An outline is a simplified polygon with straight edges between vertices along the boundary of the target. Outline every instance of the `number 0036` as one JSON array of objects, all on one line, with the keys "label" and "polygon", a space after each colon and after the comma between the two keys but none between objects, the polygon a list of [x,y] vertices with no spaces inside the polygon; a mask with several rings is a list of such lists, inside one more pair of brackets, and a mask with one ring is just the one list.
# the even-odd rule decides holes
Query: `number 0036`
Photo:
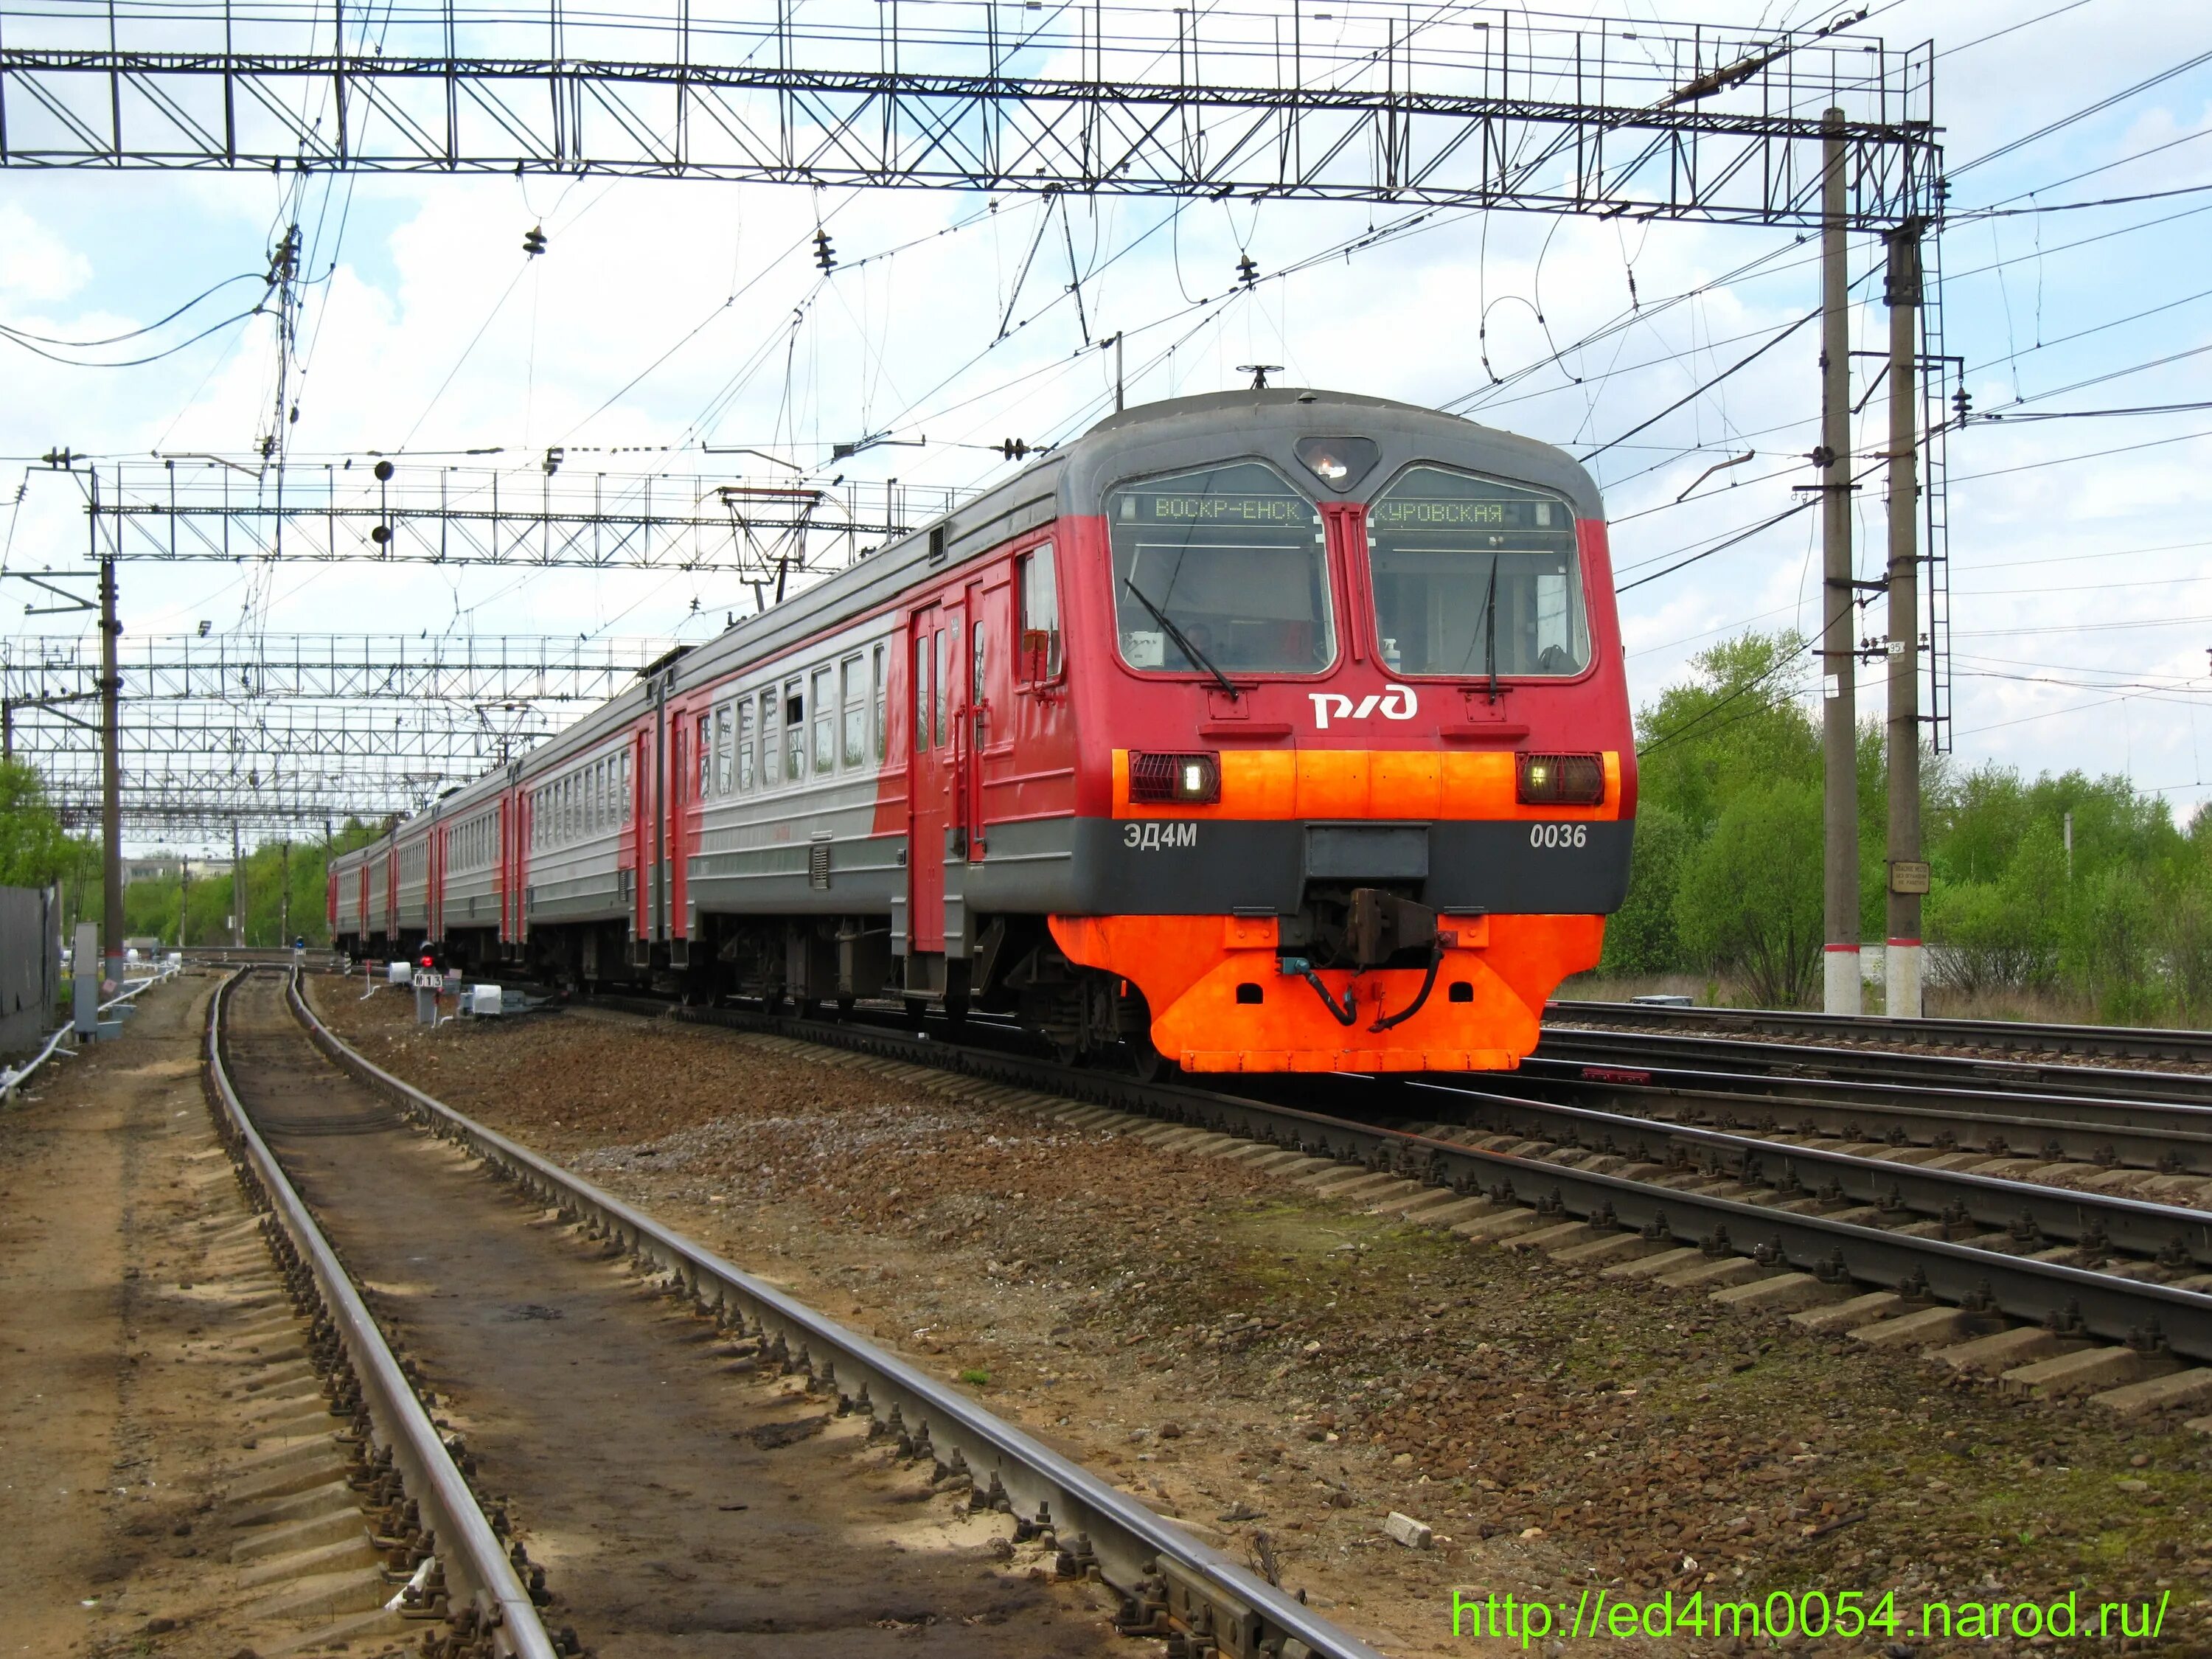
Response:
[{"label": "number 0036", "polygon": [[1586,845],[1587,826],[1583,823],[1537,823],[1530,825],[1530,846],[1539,848],[1580,848]]}]

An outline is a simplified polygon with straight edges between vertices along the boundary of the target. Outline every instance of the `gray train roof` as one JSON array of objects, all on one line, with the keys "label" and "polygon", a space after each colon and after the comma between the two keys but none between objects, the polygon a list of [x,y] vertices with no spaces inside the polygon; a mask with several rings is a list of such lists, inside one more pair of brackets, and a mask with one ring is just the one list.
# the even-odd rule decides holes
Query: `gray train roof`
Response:
[{"label": "gray train roof", "polygon": [[[1286,387],[1212,393],[1143,406],[1107,418],[1066,448],[1061,492],[1070,511],[1098,512],[1107,489],[1126,480],[1255,455],[1273,461],[1298,487],[1324,500],[1369,501],[1407,465],[1419,460],[1438,462],[1556,491],[1568,499],[1578,517],[1602,517],[1601,494],[1589,473],[1564,450],[1429,409],[1376,398]],[[1341,489],[1329,488],[1297,461],[1293,447],[1304,437],[1366,438],[1378,444],[1378,464]]]}]

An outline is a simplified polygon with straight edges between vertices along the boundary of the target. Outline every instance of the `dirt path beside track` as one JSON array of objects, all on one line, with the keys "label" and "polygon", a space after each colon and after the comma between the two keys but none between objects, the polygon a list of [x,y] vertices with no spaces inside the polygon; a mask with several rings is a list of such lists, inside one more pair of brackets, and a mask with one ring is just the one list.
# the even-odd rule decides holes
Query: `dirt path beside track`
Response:
[{"label": "dirt path beside track", "polygon": [[234,1536],[221,1495],[254,1436],[248,1402],[257,1375],[295,1350],[268,1261],[210,1126],[198,1075],[201,1028],[212,979],[190,979],[148,992],[122,1036],[40,1074],[18,1109],[0,1113],[0,1659],[16,1655],[176,1655],[181,1659],[228,1659],[268,1634],[252,1625],[228,1553]]}]

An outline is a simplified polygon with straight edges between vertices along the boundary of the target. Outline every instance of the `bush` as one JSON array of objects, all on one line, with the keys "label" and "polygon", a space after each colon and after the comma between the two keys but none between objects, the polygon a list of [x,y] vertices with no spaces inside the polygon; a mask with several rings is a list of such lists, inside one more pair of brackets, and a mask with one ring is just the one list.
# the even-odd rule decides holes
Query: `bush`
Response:
[{"label": "bush", "polygon": [[1823,939],[1822,821],[1819,791],[1802,783],[1785,781],[1747,787],[1734,795],[1707,839],[1685,859],[1675,900],[1674,921],[1681,942],[1692,957],[1711,970],[1741,976],[1761,1005],[1779,1007],[1805,1006],[1818,984]]},{"label": "bush", "polygon": [[1625,902],[1607,922],[1600,971],[1613,975],[1659,975],[1678,970],[1685,957],[1674,913],[1684,859],[1694,846],[1694,838],[1681,818],[1662,805],[1648,805],[1640,810],[1635,826],[1632,872]]}]

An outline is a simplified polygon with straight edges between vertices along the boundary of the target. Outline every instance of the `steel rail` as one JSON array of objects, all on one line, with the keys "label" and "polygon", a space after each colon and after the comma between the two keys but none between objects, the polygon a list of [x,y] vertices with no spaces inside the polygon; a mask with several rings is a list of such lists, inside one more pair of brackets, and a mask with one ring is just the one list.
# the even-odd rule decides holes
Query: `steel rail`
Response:
[{"label": "steel rail", "polygon": [[1741,1085],[1766,1079],[1794,1085],[1836,1079],[2016,1091],[2028,1087],[2047,1095],[2112,1101],[2154,1101],[2182,1105],[2212,1106],[2212,1076],[1838,1047],[1700,1034],[1546,1027],[1534,1057],[1647,1066],[1714,1067],[1724,1070]]},{"label": "steel rail", "polygon": [[978,1508],[1004,1506],[1031,1526],[1053,1529],[1060,1544],[1062,1575],[1075,1576],[1091,1565],[1125,1597],[1120,1626],[1133,1634],[1170,1635],[1163,1616],[1188,1633],[1209,1635],[1224,1655],[1243,1659],[1382,1659],[1376,1650],[1322,1619],[1289,1595],[958,1393],[582,1179],[382,1070],[334,1035],[309,1008],[295,974],[288,981],[290,1006],[315,1043],[343,1069],[543,1202],[610,1237],[641,1263],[668,1275],[688,1300],[741,1328],[844,1410],[860,1410],[949,1474],[965,1474]]},{"label": "steel rail", "polygon": [[1613,1025],[1645,1025],[1672,1028],[1703,1025],[1789,1037],[1808,1034],[1864,1037],[1906,1045],[1953,1043],[2047,1054],[2082,1054],[2119,1057],[2175,1059],[2212,1063],[2212,1031],[1934,1017],[1912,1020],[1794,1011],[1697,1007],[1570,999],[1552,1000],[1544,1011],[1547,1019],[1582,1019]]},{"label": "steel rail", "polygon": [[[1887,1159],[1474,1090],[1437,1079],[1405,1083],[1498,1120],[1492,1133],[1519,1133],[1528,1139],[1583,1150],[1616,1150],[1623,1136],[1641,1146],[1652,1139],[1705,1152],[1706,1171],[1752,1183],[1771,1182],[1794,1198],[1812,1197],[1804,1183],[1815,1182],[1832,1196],[1897,1214],[1940,1218],[1956,1227],[1973,1224],[2003,1231],[2027,1246],[2045,1238],[2212,1268],[2212,1213],[2176,1206]],[[1523,1132],[1518,1122],[1530,1121],[1539,1127]]]},{"label": "steel rail", "polygon": [[2212,1360],[2212,1296],[2111,1274],[1595,1172],[1297,1107],[1179,1084],[1147,1083],[1006,1052],[901,1035],[868,1024],[791,1019],[744,1010],[677,1007],[668,1011],[679,1019],[777,1034],[1113,1107],[1305,1152],[1504,1201],[1528,1202],[1557,1215],[1696,1242],[1716,1257],[1740,1252],[1824,1277],[1895,1290],[1916,1301],[1938,1300],[2152,1350],[2162,1347],[2197,1360]]},{"label": "steel rail", "polygon": [[1661,1121],[1662,1105],[1678,1110],[1689,1122],[1764,1132],[1789,1125],[1856,1139],[1906,1140],[1941,1150],[1980,1150],[1992,1156],[2039,1154],[2051,1162],[2069,1161],[2212,1175],[2212,1107],[1999,1091],[1740,1074],[1678,1067],[1574,1061],[1538,1055],[1489,1080],[1492,1091],[1586,1103]]},{"label": "steel rail", "polygon": [[223,1017],[229,995],[252,969],[241,969],[223,982],[210,1002],[204,1070],[212,1103],[218,1108],[225,1136],[268,1201],[269,1211],[312,1273],[335,1333],[343,1345],[379,1445],[386,1450],[434,1544],[434,1559],[442,1570],[449,1609],[473,1609],[473,1633],[488,1636],[503,1659],[558,1659],[558,1652],[503,1547],[360,1296],[309,1211],[256,1128],[234,1089],[223,1054]]}]

